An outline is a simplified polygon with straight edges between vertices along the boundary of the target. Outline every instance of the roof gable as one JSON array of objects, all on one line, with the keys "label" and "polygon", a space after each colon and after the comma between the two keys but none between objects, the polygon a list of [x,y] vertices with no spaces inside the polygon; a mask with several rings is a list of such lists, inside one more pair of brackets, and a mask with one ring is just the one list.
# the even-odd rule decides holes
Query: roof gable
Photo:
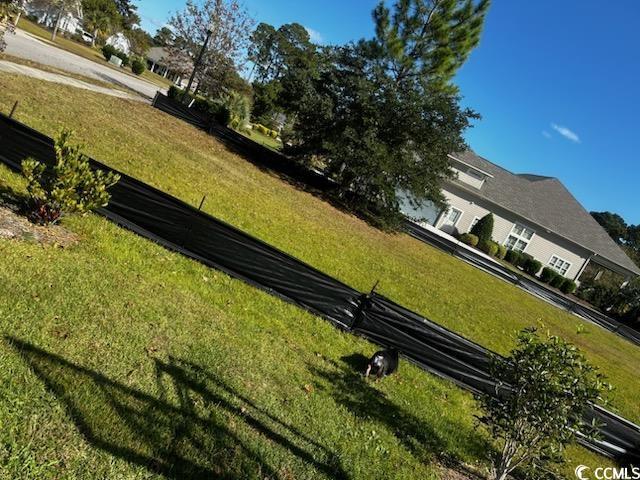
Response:
[{"label": "roof gable", "polygon": [[605,231],[557,178],[530,174],[515,174],[481,157],[470,151],[454,154],[455,158],[491,174],[485,181],[480,189],[469,188],[463,182],[452,180],[455,184],[547,229],[584,247],[614,263],[640,275],[640,269],[609,236]]}]

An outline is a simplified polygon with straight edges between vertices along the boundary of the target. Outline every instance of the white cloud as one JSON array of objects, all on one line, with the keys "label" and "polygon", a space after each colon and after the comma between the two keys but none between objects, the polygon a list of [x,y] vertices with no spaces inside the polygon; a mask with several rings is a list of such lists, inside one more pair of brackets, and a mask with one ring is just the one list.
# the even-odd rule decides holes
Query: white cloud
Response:
[{"label": "white cloud", "polygon": [[561,135],[567,139],[575,143],[581,143],[579,136],[574,132],[568,128],[563,126],[558,125],[554,123],[551,123],[551,127]]},{"label": "white cloud", "polygon": [[310,40],[314,43],[319,44],[323,43],[323,38],[321,34],[317,31],[309,27],[304,26],[306,27],[305,28],[309,34],[310,38]]},{"label": "white cloud", "polygon": [[552,137],[552,136],[548,131],[544,130],[543,129],[542,134],[545,138],[551,139]]}]

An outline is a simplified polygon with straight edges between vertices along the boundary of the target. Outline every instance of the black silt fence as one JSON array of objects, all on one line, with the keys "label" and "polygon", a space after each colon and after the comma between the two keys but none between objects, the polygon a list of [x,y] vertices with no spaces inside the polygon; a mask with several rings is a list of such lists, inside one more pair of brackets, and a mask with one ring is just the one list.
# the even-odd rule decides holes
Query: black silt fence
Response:
[{"label": "black silt fence", "polygon": [[[227,273],[330,320],[337,327],[363,336],[379,344],[396,348],[409,360],[426,370],[448,379],[475,393],[494,394],[499,387],[489,374],[488,366],[492,353],[480,346],[377,294],[365,295],[289,255],[222,222],[169,195],[119,172],[123,178],[113,187],[110,205],[98,212],[114,222],[162,245]],[[19,170],[21,161],[28,156],[47,163],[54,159],[53,140],[5,116],[0,116],[0,161],[15,170]],[[640,427],[598,407],[586,417],[597,415],[606,422],[602,432],[605,442],[583,441],[586,447],[622,461],[640,461]],[[92,159],[92,166],[107,171],[114,170]]]},{"label": "black silt fence", "polygon": [[553,305],[612,332],[633,343],[640,346],[640,332],[597,311],[572,300],[526,277],[487,259],[478,253],[460,246],[455,242],[434,233],[410,221],[405,221],[405,229],[410,235],[419,240],[453,255],[476,267],[481,269],[536,296]]},{"label": "black silt fence", "polygon": [[214,136],[230,148],[259,166],[264,167],[300,182],[306,186],[322,191],[332,191],[335,187],[335,183],[323,175],[300,164],[280,153],[266,147],[229,128],[218,123],[209,115],[187,106],[158,92],[153,101],[153,107],[178,118]]}]

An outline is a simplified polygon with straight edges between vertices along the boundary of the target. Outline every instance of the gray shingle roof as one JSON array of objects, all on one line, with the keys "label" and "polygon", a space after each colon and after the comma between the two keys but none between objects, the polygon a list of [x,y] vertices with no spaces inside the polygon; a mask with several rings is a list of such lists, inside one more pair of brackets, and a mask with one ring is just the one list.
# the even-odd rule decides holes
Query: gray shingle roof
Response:
[{"label": "gray shingle roof", "polygon": [[640,276],[640,269],[609,236],[605,231],[573,196],[557,178],[528,174],[515,174],[479,156],[471,151],[451,155],[457,159],[491,174],[494,178],[487,178],[480,190],[456,180],[452,182],[469,191],[505,208],[510,211],[574,242],[626,269]]}]

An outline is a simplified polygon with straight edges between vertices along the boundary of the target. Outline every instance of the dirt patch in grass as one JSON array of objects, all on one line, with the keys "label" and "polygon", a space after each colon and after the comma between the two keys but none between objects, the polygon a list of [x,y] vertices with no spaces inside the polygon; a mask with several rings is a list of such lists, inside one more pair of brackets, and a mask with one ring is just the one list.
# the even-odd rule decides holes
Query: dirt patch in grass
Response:
[{"label": "dirt patch in grass", "polygon": [[0,206],[0,238],[30,241],[37,243],[65,247],[75,244],[80,239],[77,235],[69,231],[62,226],[56,225],[46,227],[33,224],[14,210],[5,206]]}]

